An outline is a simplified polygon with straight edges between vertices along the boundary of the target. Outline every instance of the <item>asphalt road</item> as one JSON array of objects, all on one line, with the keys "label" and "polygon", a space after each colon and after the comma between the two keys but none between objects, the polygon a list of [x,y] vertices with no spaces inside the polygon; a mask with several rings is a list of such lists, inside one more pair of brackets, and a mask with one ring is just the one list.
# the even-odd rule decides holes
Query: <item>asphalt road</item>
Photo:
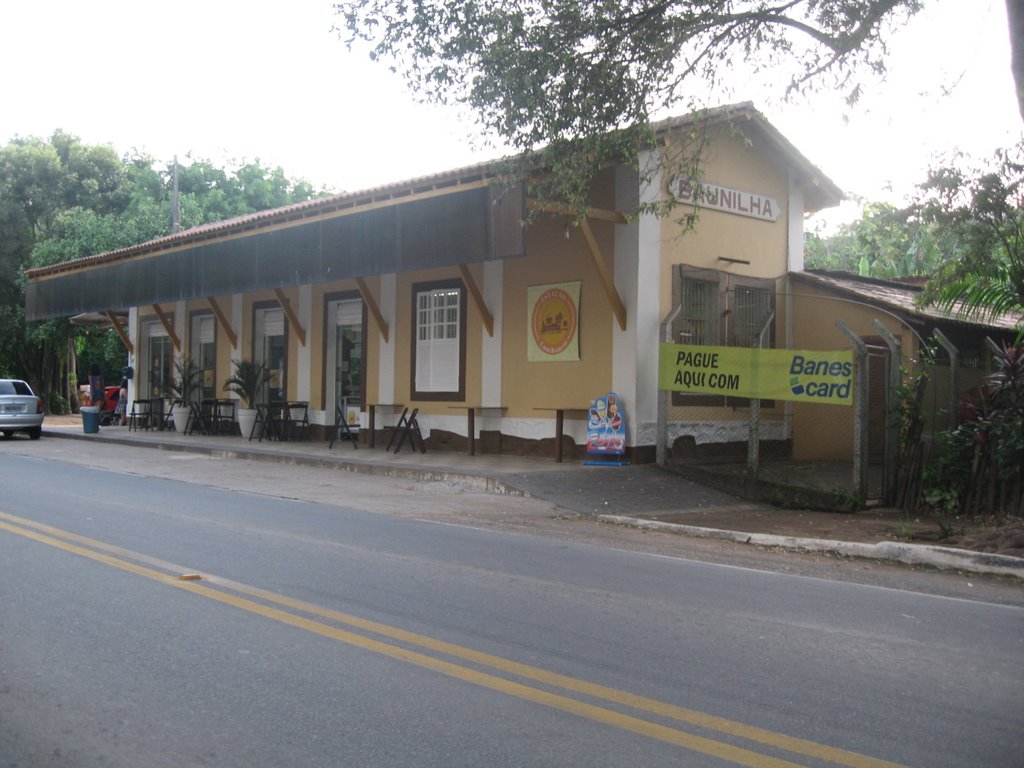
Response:
[{"label": "asphalt road", "polygon": [[334,474],[284,473],[240,462],[148,457],[157,472],[195,480],[216,474],[213,484],[152,477],[125,458],[119,471],[87,466],[14,442],[0,444],[0,766],[650,766],[797,765],[1018,766],[1024,744],[1021,696],[1024,664],[1024,610],[1020,606],[726,565],[472,524],[474,508],[496,517],[552,519],[550,507],[531,500],[486,496],[455,488]]}]

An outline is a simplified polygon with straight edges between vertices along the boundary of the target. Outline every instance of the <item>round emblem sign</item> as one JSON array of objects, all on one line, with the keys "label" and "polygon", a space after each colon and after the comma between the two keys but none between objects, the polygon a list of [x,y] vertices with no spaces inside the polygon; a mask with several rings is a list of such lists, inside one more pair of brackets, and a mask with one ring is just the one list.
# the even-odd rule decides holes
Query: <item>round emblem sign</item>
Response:
[{"label": "round emblem sign", "polygon": [[565,291],[559,288],[553,288],[544,292],[536,302],[533,308],[531,325],[534,341],[543,352],[550,355],[556,355],[566,350],[575,335],[577,327],[577,310],[572,297]]}]

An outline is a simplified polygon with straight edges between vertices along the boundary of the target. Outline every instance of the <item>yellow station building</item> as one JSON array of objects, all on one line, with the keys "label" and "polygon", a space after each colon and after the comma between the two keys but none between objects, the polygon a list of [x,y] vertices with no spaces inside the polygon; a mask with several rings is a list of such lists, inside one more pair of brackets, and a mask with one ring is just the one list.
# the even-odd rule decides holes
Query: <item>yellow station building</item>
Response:
[{"label": "yellow station building", "polygon": [[[659,418],[658,347],[666,333],[663,321],[679,309],[666,331],[674,343],[748,346],[765,316],[774,311],[765,346],[794,347],[809,328],[827,321],[804,316],[789,297],[790,277],[803,271],[804,216],[840,202],[842,192],[748,103],[658,124],[659,144],[639,158],[639,167],[657,170],[641,176],[633,159],[605,169],[593,186],[589,214],[580,222],[549,204],[542,205],[500,179],[501,163],[488,163],[360,192],[336,195],[180,232],[148,243],[30,271],[26,311],[31,320],[89,312],[128,313],[124,336],[134,374],[129,392],[133,401],[162,395],[176,360],[186,355],[203,370],[203,397],[225,397],[222,387],[236,360],[255,359],[274,371],[266,397],[307,403],[313,438],[330,439],[339,409],[350,423],[382,430],[405,408],[414,408],[427,448],[465,449],[472,436],[478,450],[550,454],[561,421],[567,455],[582,455],[594,400],[614,391],[625,416],[627,456],[632,460],[653,460]],[[670,442],[688,433],[696,444],[744,440],[748,401],[718,395],[675,395],[668,414]],[[699,129],[704,146],[699,193],[661,162]],[[769,438],[798,443],[796,408],[766,401],[762,416]],[[630,215],[641,205],[669,197],[680,202],[672,216]]]}]

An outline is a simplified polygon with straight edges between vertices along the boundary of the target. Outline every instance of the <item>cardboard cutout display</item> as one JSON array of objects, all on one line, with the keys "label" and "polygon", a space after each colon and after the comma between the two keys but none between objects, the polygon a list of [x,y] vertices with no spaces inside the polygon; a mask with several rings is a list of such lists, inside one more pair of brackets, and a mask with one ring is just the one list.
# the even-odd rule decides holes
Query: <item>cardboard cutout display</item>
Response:
[{"label": "cardboard cutout display", "polygon": [[592,401],[587,428],[587,454],[593,456],[607,457],[601,460],[583,462],[589,465],[604,465],[619,466],[629,463],[618,459],[624,455],[626,443],[626,414],[620,397],[614,392],[610,392]]}]

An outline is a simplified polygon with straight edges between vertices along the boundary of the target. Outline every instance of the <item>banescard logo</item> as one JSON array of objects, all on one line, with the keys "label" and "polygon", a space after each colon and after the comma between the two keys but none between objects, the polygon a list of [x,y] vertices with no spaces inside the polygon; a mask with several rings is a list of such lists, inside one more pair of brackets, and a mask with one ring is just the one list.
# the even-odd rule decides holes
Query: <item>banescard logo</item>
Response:
[{"label": "banescard logo", "polygon": [[852,363],[832,360],[817,360],[794,354],[789,371],[791,392],[799,396],[849,399],[852,386]]}]

